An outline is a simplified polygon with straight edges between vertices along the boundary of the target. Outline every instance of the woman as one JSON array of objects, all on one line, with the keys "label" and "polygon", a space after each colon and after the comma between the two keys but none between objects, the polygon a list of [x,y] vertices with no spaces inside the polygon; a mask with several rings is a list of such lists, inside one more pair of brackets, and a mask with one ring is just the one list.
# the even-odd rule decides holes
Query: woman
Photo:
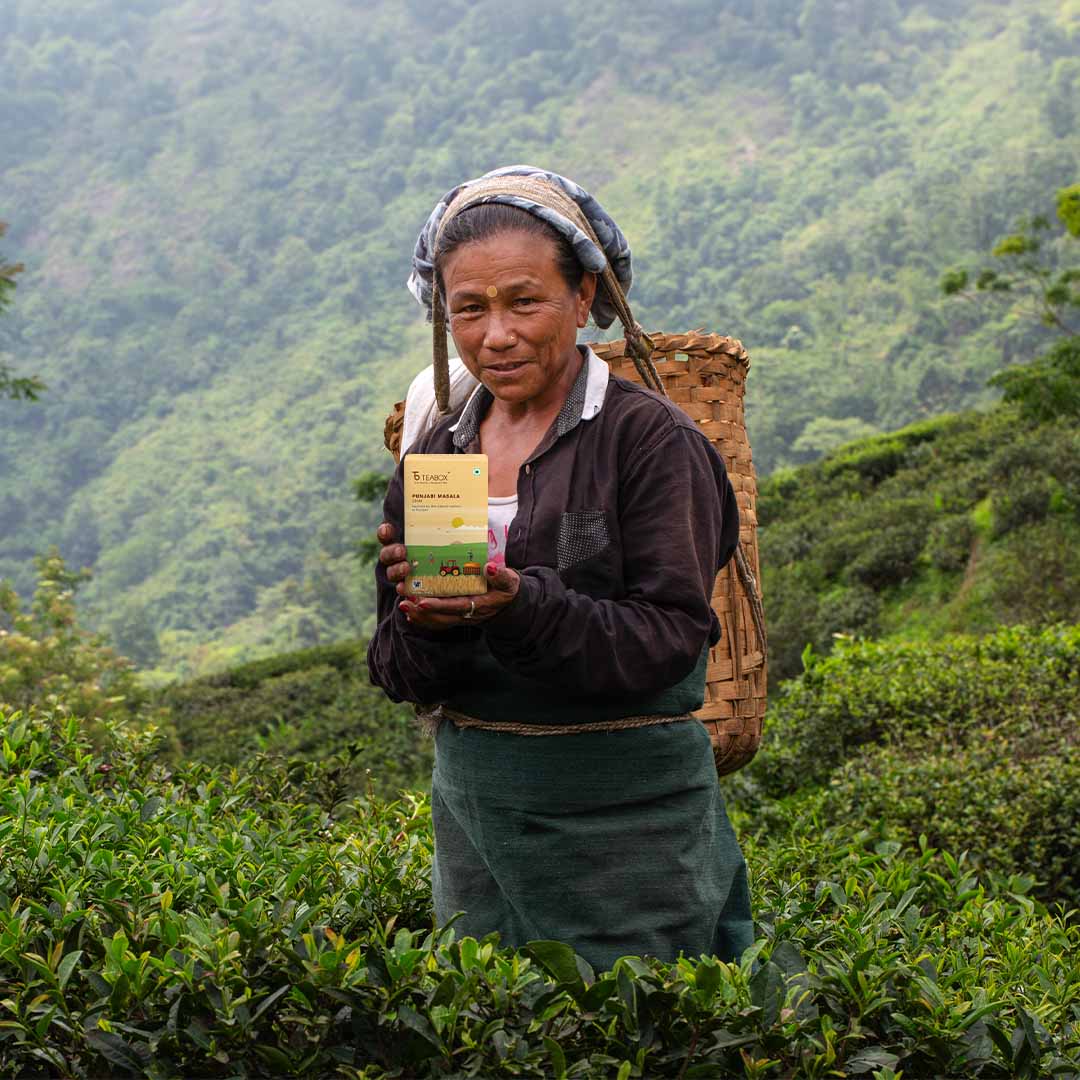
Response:
[{"label": "woman", "polygon": [[393,698],[440,708],[431,796],[436,845],[432,877],[436,916],[441,924],[460,911],[459,932],[480,936],[494,930],[508,946],[538,939],[563,939],[597,969],[630,952],[674,960],[680,952],[734,958],[753,941],[745,867],[718,789],[708,734],[689,713],[702,705],[708,647],[720,638],[710,599],[715,576],[734,551],[739,531],[735,499],[722,461],[693,422],[665,399],[617,376],[576,338],[589,317],[610,326],[630,277],[630,254],[621,233],[595,200],[565,177],[517,166],[457,187],[437,206],[418,242],[410,286],[421,301],[445,313],[462,362],[478,384],[467,399],[408,448],[411,452],[488,454],[491,536],[485,596],[407,599],[402,581],[411,573],[402,539],[403,484],[400,466],[388,489],[377,572],[379,622],[367,653],[371,678]]}]

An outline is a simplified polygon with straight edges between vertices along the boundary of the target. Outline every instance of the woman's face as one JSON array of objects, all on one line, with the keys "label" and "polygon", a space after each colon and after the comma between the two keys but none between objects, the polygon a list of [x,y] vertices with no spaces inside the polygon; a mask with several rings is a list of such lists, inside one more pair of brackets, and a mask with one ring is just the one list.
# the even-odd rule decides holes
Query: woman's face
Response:
[{"label": "woman's face", "polygon": [[449,326],[464,366],[498,398],[511,404],[530,401],[556,386],[579,356],[576,347],[576,330],[586,324],[596,285],[595,275],[586,273],[579,289],[571,291],[558,269],[556,245],[551,239],[520,231],[510,231],[464,245],[447,256],[442,267]]}]

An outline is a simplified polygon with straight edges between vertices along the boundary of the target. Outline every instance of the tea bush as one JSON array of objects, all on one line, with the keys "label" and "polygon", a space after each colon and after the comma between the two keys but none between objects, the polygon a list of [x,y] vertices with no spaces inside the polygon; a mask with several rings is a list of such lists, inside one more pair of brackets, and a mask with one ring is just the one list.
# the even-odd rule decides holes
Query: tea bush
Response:
[{"label": "tea bush", "polygon": [[967,566],[975,536],[975,531],[968,515],[955,514],[943,518],[936,522],[930,531],[927,542],[926,552],[931,565],[945,572],[962,570]]},{"label": "tea bush", "polygon": [[992,730],[1025,742],[1028,757],[1076,738],[1080,708],[1080,626],[1058,626],[1038,630],[1016,625],[981,638],[957,635],[932,643],[841,640],[830,657],[806,654],[804,674],[783,684],[768,714],[762,751],[733,781],[733,788],[744,805],[790,794],[803,787],[824,783],[861,745],[886,742],[900,746],[916,735],[928,736],[939,749],[951,751]]},{"label": "tea bush", "polygon": [[1032,624],[1077,620],[1076,597],[1080,596],[1080,522],[1057,519],[1021,526],[984,553],[980,565],[981,574],[971,585],[957,607],[974,631],[988,631],[1005,619],[1021,616]]},{"label": "tea bush", "polygon": [[[944,417],[842,446],[817,463],[785,470],[762,482],[758,504],[764,596],[770,625],[770,675],[775,681],[799,675],[799,654],[807,643],[827,653],[836,633],[884,634],[901,639],[922,632],[931,638],[945,632],[987,632],[1001,624],[1080,620],[1080,453],[1080,431],[1071,420],[1025,421],[1015,405],[1001,405],[989,412]],[[834,602],[839,591],[852,588],[874,591],[878,608]]]},{"label": "tea bush", "polygon": [[819,634],[832,633],[838,629],[847,634],[874,635],[881,608],[880,596],[865,585],[856,584],[852,586],[839,588],[826,593],[821,599],[818,615]]},{"label": "tea bush", "polygon": [[763,831],[783,829],[790,813],[815,813],[825,825],[874,830],[874,835],[913,843],[923,834],[936,846],[970,853],[973,865],[1005,874],[1023,873],[1034,879],[1033,893],[1042,899],[1080,906],[1080,874],[1076,869],[1080,825],[1080,626],[1035,629],[1008,627],[984,638],[954,637],[936,644],[843,641],[827,659],[808,653],[804,675],[783,685],[766,719],[764,746],[751,765],[724,783],[751,827]]},{"label": "tea bush", "polygon": [[844,507],[844,527],[834,532],[817,547],[818,557],[828,579],[847,582],[854,581],[878,590],[903,581],[914,573],[917,560],[925,544],[932,511],[929,497],[901,499],[885,504],[880,501],[859,502]]},{"label": "tea bush", "polygon": [[912,843],[924,834],[933,845],[955,851],[970,851],[974,864],[1006,874],[1022,872],[1036,879],[1036,894],[1080,907],[1080,746],[1064,743],[1049,753],[1039,753],[1040,738],[1032,738],[1029,726],[1021,721],[1013,731],[1010,724],[980,730],[969,745],[943,746],[934,738],[915,738],[899,746],[881,747],[848,761],[827,786],[820,807],[821,819],[858,828],[876,821],[879,834]]},{"label": "tea bush", "polygon": [[169,686],[158,693],[157,701],[169,714],[178,740],[172,759],[191,758],[214,763],[238,763],[258,750],[310,761],[326,759],[348,751],[367,772],[353,770],[349,776],[366,786],[370,782],[382,796],[391,797],[403,788],[421,788],[429,785],[433,750],[430,741],[420,736],[411,708],[394,704],[369,683],[365,659],[366,641],[351,641],[279,655],[233,668],[219,674]]},{"label": "tea bush", "polygon": [[1032,1077],[1080,1070],[1080,929],[1029,899],[1030,877],[976,876],[964,858],[822,825],[811,815],[793,816],[775,837],[746,842],[759,927],[759,941],[736,965],[690,957],[672,965],[626,956],[609,972],[593,972],[560,943],[540,941],[516,952],[432,927],[429,904],[430,816],[424,797],[342,799],[343,784],[327,781],[328,762],[291,770],[264,756],[243,767],[165,764],[155,751],[155,733],[109,722],[105,749],[95,752],[82,722],[68,712],[0,712],[0,1076],[272,1077],[666,1077],[862,1075]]}]

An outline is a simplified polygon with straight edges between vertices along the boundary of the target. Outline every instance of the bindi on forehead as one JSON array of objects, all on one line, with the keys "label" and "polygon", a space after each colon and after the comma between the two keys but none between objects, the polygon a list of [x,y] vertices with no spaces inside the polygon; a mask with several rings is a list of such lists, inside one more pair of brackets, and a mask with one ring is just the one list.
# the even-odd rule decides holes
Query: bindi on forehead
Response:
[{"label": "bindi on forehead", "polygon": [[551,283],[546,284],[531,274],[525,274],[521,276],[509,276],[499,284],[492,282],[489,267],[486,282],[480,278],[479,272],[475,277],[471,275],[448,281],[448,300],[453,303],[468,300],[508,300],[523,294],[547,294],[551,289]]}]

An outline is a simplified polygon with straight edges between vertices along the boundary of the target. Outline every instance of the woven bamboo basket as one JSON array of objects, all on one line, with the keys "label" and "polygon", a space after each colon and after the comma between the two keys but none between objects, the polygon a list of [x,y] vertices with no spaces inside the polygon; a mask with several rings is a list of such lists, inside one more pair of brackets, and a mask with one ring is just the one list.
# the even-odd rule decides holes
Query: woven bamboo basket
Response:
[{"label": "woven bamboo basket", "polygon": [[[740,511],[740,554],[719,572],[713,587],[712,604],[722,627],[721,640],[709,652],[704,706],[695,714],[709,732],[718,773],[723,776],[744,766],[754,755],[760,743],[767,691],[767,646],[763,617],[756,582],[760,580],[756,515],[756,480],[744,418],[744,391],[750,356],[737,339],[696,331],[685,334],[649,334],[654,346],[653,360],[669,397],[697,423],[724,460]],[[626,351],[626,341],[592,343],[592,347],[614,374],[640,384],[641,378]],[[398,459],[405,403],[399,402],[386,422],[384,434],[387,447]]]}]

